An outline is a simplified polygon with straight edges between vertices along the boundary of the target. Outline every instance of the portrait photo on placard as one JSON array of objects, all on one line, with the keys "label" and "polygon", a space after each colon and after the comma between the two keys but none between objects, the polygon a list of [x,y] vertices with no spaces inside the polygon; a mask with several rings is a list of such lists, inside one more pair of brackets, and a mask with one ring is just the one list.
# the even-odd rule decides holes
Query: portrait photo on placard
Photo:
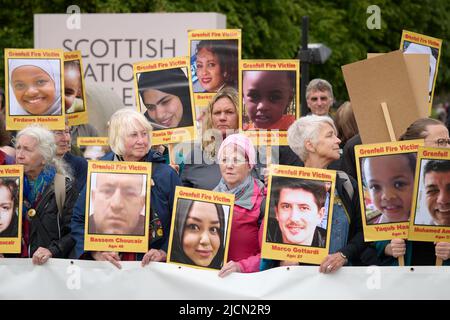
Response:
[{"label": "portrait photo on placard", "polygon": [[88,234],[139,236],[145,236],[147,178],[147,174],[129,173],[92,172],[90,178],[89,216],[88,219]]},{"label": "portrait photo on placard", "polygon": [[64,92],[65,106],[66,114],[69,114],[83,112],[85,111],[85,104],[83,95],[83,91],[82,72],[80,62],[79,60],[65,60],[64,63]]},{"label": "portrait photo on placard", "polygon": [[61,68],[61,59],[37,59],[15,58],[7,59],[9,94],[9,107],[8,116],[37,116],[62,115],[62,111]]},{"label": "portrait photo on placard", "polygon": [[331,186],[331,182],[297,178],[292,177],[272,176],[270,195],[270,201],[266,239],[267,242],[321,248],[325,248],[327,241],[327,229],[330,206]]},{"label": "portrait photo on placard", "polygon": [[172,236],[172,241],[170,249],[170,262],[178,263],[198,267],[220,270],[224,263],[230,214],[230,206],[212,202],[208,202],[183,198],[178,198],[176,205],[176,209]]},{"label": "portrait photo on placard", "polygon": [[421,159],[420,168],[420,174],[418,182],[418,191],[416,195],[416,203],[414,225],[441,226],[450,227],[450,160],[436,159]]},{"label": "portrait photo on placard", "polygon": [[0,177],[0,238],[14,238],[18,236],[19,228],[19,183],[19,179],[16,177]]},{"label": "portrait photo on placard", "polygon": [[360,158],[360,163],[363,193],[364,197],[364,212],[367,225],[374,225],[409,221],[413,198],[415,173],[417,154],[413,152],[411,153],[403,153],[382,155]]},{"label": "portrait photo on placard", "polygon": [[290,70],[242,70],[242,98],[243,102],[242,125],[244,131],[249,130],[266,129],[286,131],[295,120],[297,111],[296,100],[296,94],[297,78],[296,71]]},{"label": "portrait photo on placard", "polygon": [[191,66],[193,93],[214,93],[226,87],[232,87],[238,91],[239,50],[238,47],[239,43],[238,39],[206,39],[202,40],[191,40],[190,46],[191,58]]},{"label": "portrait photo on placard", "polygon": [[141,106],[141,110],[155,131],[175,128],[190,127],[194,125],[192,110],[192,104],[186,66],[181,68],[165,69],[138,73],[136,74],[138,87],[139,99]]}]

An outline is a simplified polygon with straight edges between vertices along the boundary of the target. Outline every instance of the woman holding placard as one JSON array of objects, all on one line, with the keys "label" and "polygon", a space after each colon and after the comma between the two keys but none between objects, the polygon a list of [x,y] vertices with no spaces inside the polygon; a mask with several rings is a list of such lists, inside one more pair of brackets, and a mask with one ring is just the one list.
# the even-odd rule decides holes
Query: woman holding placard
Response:
[{"label": "woman holding placard", "polygon": [[265,188],[263,183],[259,180],[251,176],[251,171],[256,163],[256,155],[254,147],[251,141],[245,136],[241,134],[234,134],[227,137],[222,143],[219,149],[218,156],[222,178],[214,191],[230,193],[235,195],[235,198],[229,245],[228,258],[228,262],[224,265],[219,273],[219,277],[224,277],[233,272],[241,272],[245,273],[254,272],[259,271],[261,245],[260,241],[262,232],[261,223],[264,213],[261,208],[265,200]]},{"label": "woman holding placard", "polygon": [[[75,245],[71,235],[70,223],[73,207],[78,196],[78,191],[74,188],[73,181],[69,176],[66,165],[56,156],[56,145],[53,133],[39,126],[31,126],[22,130],[17,134],[15,146],[16,150],[16,163],[24,166],[23,202],[22,249],[21,256],[32,258],[34,264],[42,265],[51,258],[67,258]],[[60,197],[59,192],[65,192],[64,202],[59,204]]]},{"label": "woman holding placard", "polygon": [[[358,193],[356,181],[344,173],[337,172],[331,229],[330,254],[322,261],[319,271],[325,273],[333,273],[346,264],[356,265],[368,265],[376,263],[376,252],[364,242]],[[339,146],[340,142],[333,120],[327,116],[309,115],[296,120],[288,130],[288,144],[304,163],[306,167],[326,169],[331,163],[340,157]],[[262,269],[266,266],[262,265]]]},{"label": "woman holding placard", "polygon": [[[405,256],[405,265],[435,265],[436,257],[444,260],[443,265],[450,265],[450,243],[446,242],[439,242],[435,244],[431,242],[415,241],[406,241],[403,239],[394,239],[390,241],[379,241],[375,243],[377,248],[378,254],[383,265],[398,265],[397,257]],[[424,139],[424,147],[436,147],[441,148],[446,147],[450,147],[450,140],[448,130],[442,122],[431,118],[421,118],[412,123],[407,129],[403,135],[401,135],[400,140],[405,140]]]},{"label": "woman holding placard", "polygon": [[[182,184],[174,170],[164,163],[164,159],[152,151],[150,138],[152,127],[145,117],[133,108],[124,108],[115,112],[112,116],[109,123],[109,142],[112,151],[99,160],[106,161],[152,162],[152,178],[154,185],[151,189],[151,211],[158,215],[154,217],[159,223],[153,226],[156,235],[150,244],[150,249],[143,257],[132,254],[120,254],[116,252],[93,252],[89,253],[94,260],[109,261],[117,267],[121,268],[120,261],[125,259],[134,260],[142,260],[142,264],[146,265],[151,261],[165,261],[168,243],[175,187]],[[82,191],[75,207],[71,225],[73,236],[76,242],[75,253],[77,258],[85,254],[84,248],[86,192],[86,186]]]}]

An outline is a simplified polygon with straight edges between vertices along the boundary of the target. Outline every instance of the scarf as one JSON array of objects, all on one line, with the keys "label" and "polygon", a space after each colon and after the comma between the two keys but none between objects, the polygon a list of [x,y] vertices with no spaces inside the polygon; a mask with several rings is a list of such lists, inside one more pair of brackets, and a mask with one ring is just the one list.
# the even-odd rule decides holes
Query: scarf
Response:
[{"label": "scarf", "polygon": [[33,181],[29,179],[25,174],[24,177],[23,193],[24,197],[22,214],[23,232],[22,239],[23,237],[21,256],[24,257],[29,257],[29,251],[28,253],[29,243],[30,223],[29,218],[27,214],[28,210],[32,208],[36,208],[37,204],[42,200],[43,193],[47,188],[53,181],[56,173],[56,169],[51,166],[46,166],[41,172],[37,178]]},{"label": "scarf", "polygon": [[256,181],[261,190],[263,186],[262,182],[257,179],[254,179],[250,174],[241,184],[234,188],[229,189],[225,182],[223,178],[221,178],[220,182],[213,191],[229,193],[235,195],[235,200],[234,204],[239,206],[245,209],[250,210],[253,208],[254,204],[252,201],[252,197],[254,193],[254,181]]}]

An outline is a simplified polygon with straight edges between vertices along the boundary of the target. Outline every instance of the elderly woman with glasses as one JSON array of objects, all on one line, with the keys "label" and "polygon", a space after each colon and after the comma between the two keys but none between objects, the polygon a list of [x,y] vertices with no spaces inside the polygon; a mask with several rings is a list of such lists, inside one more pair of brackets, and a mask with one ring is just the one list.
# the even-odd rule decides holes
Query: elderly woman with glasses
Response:
[{"label": "elderly woman with glasses", "polygon": [[171,167],[165,164],[164,158],[150,150],[151,146],[150,138],[152,127],[143,115],[132,108],[126,108],[118,110],[111,116],[109,130],[109,141],[112,152],[107,154],[99,160],[110,161],[152,162],[152,179],[155,185],[151,187],[151,206],[150,211],[155,215],[151,220],[159,220],[161,224],[155,224],[150,227],[158,236],[151,239],[150,249],[144,256],[131,254],[120,254],[116,252],[84,252],[84,239],[86,188],[82,190],[74,211],[72,222],[73,236],[76,242],[76,257],[89,256],[96,260],[109,261],[121,269],[120,260],[142,260],[142,264],[146,265],[151,261],[165,261],[168,244],[174,196],[176,186],[181,184],[179,177]]}]

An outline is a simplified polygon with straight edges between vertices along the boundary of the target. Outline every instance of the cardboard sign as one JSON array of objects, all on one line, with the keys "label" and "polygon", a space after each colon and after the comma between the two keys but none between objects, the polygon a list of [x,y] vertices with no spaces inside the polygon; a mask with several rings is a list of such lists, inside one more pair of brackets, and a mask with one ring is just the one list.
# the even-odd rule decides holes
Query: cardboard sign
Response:
[{"label": "cardboard sign", "polygon": [[[342,66],[343,73],[362,140],[364,144],[387,142],[393,141],[388,127],[392,125],[394,140],[399,140],[400,135],[404,133],[410,124],[421,117],[409,76],[403,53],[399,51],[395,51],[377,57]],[[387,113],[383,112],[382,103],[386,105]]]},{"label": "cardboard sign", "polygon": [[88,175],[86,187],[86,202],[85,233],[84,246],[86,251],[147,252],[149,241],[150,193],[151,177],[151,163],[136,162],[88,161]]},{"label": "cardboard sign", "polygon": [[396,238],[407,239],[414,186],[414,178],[416,166],[417,152],[419,146],[424,144],[422,140],[411,140],[406,141],[355,146],[355,151],[362,220],[365,241],[390,240]]},{"label": "cardboard sign", "polygon": [[167,262],[179,264],[202,269],[220,270],[227,261],[229,239],[233,213],[234,199],[234,195],[230,194],[177,186],[175,193],[175,197],[173,210]]},{"label": "cardboard sign", "polygon": [[275,165],[270,165],[268,189],[264,222],[264,231],[261,257],[278,260],[284,260],[315,264],[320,264],[328,254],[330,241],[332,216],[334,195],[336,172],[331,170]]},{"label": "cardboard sign", "polygon": [[300,94],[299,89],[300,64],[298,60],[242,60],[241,64],[240,81],[242,85],[240,92],[240,108],[239,127],[246,135],[250,137],[255,145],[287,145],[287,130],[292,123],[300,116],[299,99]]},{"label": "cardboard sign", "polygon": [[429,75],[428,79],[429,79],[427,86],[428,98],[428,114],[431,114],[432,103],[433,99],[439,64],[442,45],[442,40],[424,35],[404,30],[403,31],[400,45],[400,49],[406,54],[412,54],[416,53],[427,54],[428,58],[429,66],[428,71]]},{"label": "cardboard sign", "polygon": [[192,94],[192,87],[188,77],[188,70],[189,62],[187,57],[180,57],[176,58],[137,63],[133,65],[133,69],[138,111],[144,114],[149,121],[153,128],[152,139],[152,144],[164,144],[195,140],[196,131],[194,121],[194,108]]},{"label": "cardboard sign", "polygon": [[450,200],[449,196],[450,184],[450,149],[430,148],[423,148],[419,148],[412,210],[408,239],[420,241],[441,242],[450,242]]},{"label": "cardboard sign", "polygon": [[83,66],[81,52],[79,51],[74,51],[70,52],[64,52],[64,89],[65,109],[68,121],[70,126],[80,125],[88,123],[88,114],[86,100],[85,85],[85,81],[82,75]]},{"label": "cardboard sign", "polygon": [[5,49],[5,72],[6,124],[6,130],[20,130],[34,123],[41,124],[52,130],[64,130],[65,126],[64,84],[64,70],[63,66],[64,58],[62,50],[26,49]]},{"label": "cardboard sign", "polygon": [[0,211],[0,253],[21,253],[22,226],[23,184],[23,165],[2,165],[0,168],[0,199],[1,204]]},{"label": "cardboard sign", "polygon": [[207,106],[209,102],[219,90],[227,87],[231,87],[237,91],[240,87],[239,78],[239,67],[241,56],[241,29],[217,29],[215,30],[191,30],[188,32],[189,46],[189,56],[190,60],[189,77],[191,79],[194,95],[194,103],[196,107],[201,108]]},{"label": "cardboard sign", "polygon": [[[419,108],[419,112],[422,118],[429,117],[431,110],[429,110],[429,96],[428,92],[429,70],[429,56],[426,54],[404,54],[404,60],[406,64],[414,95],[416,102]],[[368,59],[382,55],[384,53],[368,53],[367,55]]]}]

